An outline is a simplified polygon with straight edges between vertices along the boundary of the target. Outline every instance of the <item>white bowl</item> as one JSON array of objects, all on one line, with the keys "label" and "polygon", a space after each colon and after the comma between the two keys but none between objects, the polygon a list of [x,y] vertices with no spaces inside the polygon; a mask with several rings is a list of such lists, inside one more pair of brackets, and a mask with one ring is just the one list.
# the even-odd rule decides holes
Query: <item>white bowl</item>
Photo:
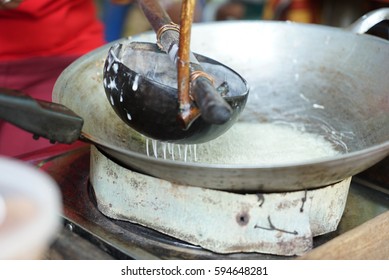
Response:
[{"label": "white bowl", "polygon": [[40,170],[36,167],[22,161],[5,157],[0,157],[0,259],[38,259],[42,257],[45,251],[54,239],[61,226],[62,201],[58,186],[54,180],[47,174]]}]

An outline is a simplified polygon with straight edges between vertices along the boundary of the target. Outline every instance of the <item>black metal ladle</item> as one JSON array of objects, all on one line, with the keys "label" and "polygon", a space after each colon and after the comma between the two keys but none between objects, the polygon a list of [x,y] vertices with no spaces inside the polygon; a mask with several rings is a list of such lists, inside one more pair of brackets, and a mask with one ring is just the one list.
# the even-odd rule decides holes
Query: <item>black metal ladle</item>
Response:
[{"label": "black metal ladle", "polygon": [[175,143],[195,144],[209,141],[221,135],[231,127],[244,107],[247,100],[248,90],[247,83],[240,75],[224,65],[208,58],[191,53],[189,48],[190,42],[190,33],[195,0],[183,1],[181,17],[181,28],[171,22],[170,18],[156,0],[138,0],[138,3],[157,35],[158,46],[141,42],[117,43],[109,50],[104,69],[104,86],[106,94],[114,110],[128,125],[144,135],[153,139]]}]

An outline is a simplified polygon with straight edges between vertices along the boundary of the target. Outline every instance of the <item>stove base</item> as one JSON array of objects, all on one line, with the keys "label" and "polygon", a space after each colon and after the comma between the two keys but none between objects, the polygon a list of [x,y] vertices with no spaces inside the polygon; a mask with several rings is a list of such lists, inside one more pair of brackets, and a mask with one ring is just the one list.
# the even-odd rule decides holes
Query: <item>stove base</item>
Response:
[{"label": "stove base", "polygon": [[351,177],[336,184],[312,190],[283,193],[270,193],[240,194],[204,188],[177,185],[170,182],[135,172],[122,167],[108,159],[94,147],[91,147],[91,169],[90,180],[93,186],[98,208],[104,215],[114,219],[136,223],[217,253],[255,252],[287,256],[303,254],[313,248],[313,237],[336,230],[344,210],[350,185]]}]

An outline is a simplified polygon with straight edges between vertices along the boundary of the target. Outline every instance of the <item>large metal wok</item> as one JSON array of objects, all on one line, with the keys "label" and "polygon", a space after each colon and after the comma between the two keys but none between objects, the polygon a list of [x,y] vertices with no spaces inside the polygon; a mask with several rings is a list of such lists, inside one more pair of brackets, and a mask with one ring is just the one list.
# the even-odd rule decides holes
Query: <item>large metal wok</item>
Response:
[{"label": "large metal wok", "polygon": [[[325,186],[361,172],[387,156],[389,152],[389,44],[386,40],[364,34],[357,34],[353,31],[329,27],[286,22],[238,21],[194,25],[192,33],[192,50],[206,55],[228,65],[246,78],[250,86],[250,97],[239,121],[273,122],[280,121],[302,125],[309,131],[323,135],[335,144],[339,142],[345,153],[336,156],[293,164],[265,165],[254,164],[236,165],[208,164],[150,157],[145,154],[145,139],[122,122],[114,112],[107,101],[102,84],[102,66],[110,45],[100,48],[81,58],[68,67],[58,79],[53,92],[53,100],[66,106],[85,119],[81,138],[88,139],[112,159],[132,169],[181,184],[236,191],[255,192],[291,191]],[[354,26],[364,32],[388,15],[388,9],[376,11]],[[155,41],[154,33],[145,33],[120,41]]]}]

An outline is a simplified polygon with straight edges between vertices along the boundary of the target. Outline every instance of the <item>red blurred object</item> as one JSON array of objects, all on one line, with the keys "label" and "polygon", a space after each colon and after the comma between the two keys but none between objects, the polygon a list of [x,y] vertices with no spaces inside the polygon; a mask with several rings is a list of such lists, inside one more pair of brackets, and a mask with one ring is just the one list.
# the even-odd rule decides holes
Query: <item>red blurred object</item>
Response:
[{"label": "red blurred object", "polygon": [[296,22],[309,23],[320,23],[320,12],[322,1],[302,0],[269,0],[266,5],[264,15],[264,19],[288,20]]}]

